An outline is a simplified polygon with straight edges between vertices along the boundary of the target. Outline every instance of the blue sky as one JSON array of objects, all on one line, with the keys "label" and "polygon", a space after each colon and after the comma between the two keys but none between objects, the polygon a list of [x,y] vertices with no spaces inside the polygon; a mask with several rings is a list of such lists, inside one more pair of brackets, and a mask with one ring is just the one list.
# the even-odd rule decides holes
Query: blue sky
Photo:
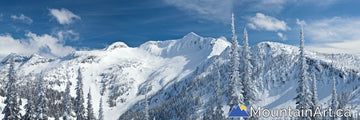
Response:
[{"label": "blue sky", "polygon": [[161,40],[178,39],[190,32],[195,32],[201,36],[210,37],[216,37],[225,36],[229,40],[231,34],[230,30],[231,12],[235,14],[235,21],[237,33],[240,39],[244,26],[248,29],[250,46],[263,41],[272,41],[284,43],[292,45],[298,45],[298,39],[299,23],[304,24],[306,45],[308,49],[324,52],[336,52],[359,53],[360,49],[360,14],[356,11],[360,10],[358,6],[360,2],[356,0],[282,0],[248,0],[91,0],[85,1],[75,0],[35,0],[30,2],[23,0],[1,0],[0,5],[0,58],[12,52],[27,55],[36,53],[47,56],[63,56],[74,50],[89,49],[100,49],[116,41],[122,41],[132,47],[136,47],[145,42],[151,40]]}]

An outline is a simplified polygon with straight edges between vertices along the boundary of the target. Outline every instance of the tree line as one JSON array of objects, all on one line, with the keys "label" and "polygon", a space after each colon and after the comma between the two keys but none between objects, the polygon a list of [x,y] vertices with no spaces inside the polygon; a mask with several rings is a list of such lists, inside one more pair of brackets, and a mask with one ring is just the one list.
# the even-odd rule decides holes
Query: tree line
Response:
[{"label": "tree line", "polygon": [[[46,94],[48,90],[45,85],[44,78],[45,73],[41,72],[40,74],[36,75],[37,83],[37,88],[30,88],[33,86],[28,83],[27,82],[27,86],[30,87],[26,99],[27,102],[24,106],[25,113],[23,116],[20,112],[22,108],[20,107],[22,102],[19,93],[17,82],[18,78],[14,66],[14,57],[11,57],[9,63],[9,68],[7,77],[8,81],[6,87],[6,98],[4,102],[5,106],[2,111],[2,114],[4,114],[3,120],[47,120],[50,116],[55,118],[55,120],[58,120],[62,117],[63,120],[73,120],[74,117],[77,120],[104,120],[102,104],[102,99],[101,97],[98,116],[96,118],[93,110],[91,92],[90,87],[87,97],[87,106],[85,109],[84,103],[83,86],[81,68],[78,69],[78,74],[76,88],[76,97],[73,101],[70,92],[70,88],[71,84],[69,80],[67,81],[65,91],[62,96],[63,97],[62,104],[50,105],[48,104],[49,100]],[[55,109],[63,108],[62,110],[54,111],[50,112],[49,106]]]}]

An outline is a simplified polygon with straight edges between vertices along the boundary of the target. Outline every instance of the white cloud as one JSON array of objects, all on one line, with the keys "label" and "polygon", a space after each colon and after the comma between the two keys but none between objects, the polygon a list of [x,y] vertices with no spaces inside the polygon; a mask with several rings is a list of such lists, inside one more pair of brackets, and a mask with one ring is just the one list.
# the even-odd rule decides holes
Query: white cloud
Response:
[{"label": "white cloud", "polygon": [[18,20],[23,22],[27,24],[30,24],[34,21],[29,17],[28,17],[23,14],[22,14],[18,16],[14,15],[11,15],[11,18],[14,20]]},{"label": "white cloud", "polygon": [[338,1],[340,0],[324,0],[320,1],[314,0],[244,0],[250,2],[254,2],[254,5],[250,5],[254,7],[249,7],[255,11],[269,11],[278,13],[284,9],[287,5],[291,5],[291,7],[295,7],[299,5],[305,4],[309,5],[313,5],[317,7],[325,7],[331,5],[332,5]]},{"label": "white cloud", "polygon": [[311,46],[320,47],[323,49],[342,49],[343,51],[347,51],[347,53],[360,53],[360,18],[350,18],[332,17],[334,18],[324,19],[318,20],[310,22],[305,29],[305,35],[309,37],[315,44]]},{"label": "white cloud", "polygon": [[2,21],[3,14],[1,12],[0,15],[0,21]]},{"label": "white cloud", "polygon": [[296,19],[296,23],[299,25],[306,25],[306,22],[303,20]]},{"label": "white cloud", "polygon": [[[335,4],[337,2],[342,0],[324,0],[320,1],[312,0],[302,0],[303,3],[304,3],[320,6],[326,6],[324,7]],[[300,2],[301,0],[294,0],[294,2]]]},{"label": "white cloud", "polygon": [[256,13],[256,16],[252,17],[249,19],[250,23],[248,23],[248,26],[252,29],[260,30],[273,31],[285,31],[290,29],[290,27],[288,27],[286,22],[284,21],[279,20],[276,18],[262,14],[263,13]]},{"label": "white cloud", "polygon": [[225,23],[229,23],[232,11],[238,14],[244,14],[258,12],[275,13],[279,13],[288,6],[294,7],[298,7],[300,5],[313,5],[317,7],[325,7],[331,5],[335,3],[340,0],[322,0],[321,2],[314,0],[162,0],[168,4],[176,7],[192,15],[211,20],[224,22]]},{"label": "white cloud", "polygon": [[305,29],[311,38],[316,41],[334,41],[332,42],[338,41],[336,42],[343,41],[349,41],[360,40],[360,18],[350,18],[332,17],[334,18],[327,19],[317,20],[310,23]]},{"label": "white cloud", "polygon": [[17,39],[13,37],[9,34],[4,34],[0,35],[0,58],[2,58],[6,56],[11,53],[15,53],[23,55],[28,55],[36,53],[44,56],[51,57],[59,56],[63,56],[75,50],[73,47],[67,46],[64,45],[64,40],[60,39],[57,37],[48,34],[38,35],[34,33],[30,32],[28,32],[25,36],[24,38],[18,39]]},{"label": "white cloud", "polygon": [[72,30],[67,30],[65,31],[61,31],[57,32],[57,37],[61,40],[69,40],[74,41],[79,39],[79,33],[75,32]]},{"label": "white cloud", "polygon": [[206,19],[217,21],[228,22],[230,21],[233,4],[233,0],[186,0],[164,0],[167,4],[172,5],[180,9],[181,10],[183,10],[192,15],[195,15],[200,17]]},{"label": "white cloud", "polygon": [[287,40],[287,37],[280,32],[277,33],[277,34],[283,41]]},{"label": "white cloud", "polygon": [[[280,11],[285,7],[283,6],[287,3],[292,1],[290,0],[254,0],[256,1],[255,5],[253,5],[254,7],[252,9],[264,11],[269,11],[278,12]],[[250,1],[252,0],[248,0]]]},{"label": "white cloud", "polygon": [[77,15],[76,15],[70,11],[66,9],[62,8],[63,9],[49,9],[51,15],[56,18],[56,19],[59,23],[64,25],[66,24],[70,24],[74,22],[74,20],[78,19],[82,19]]},{"label": "white cloud", "polygon": [[353,52],[352,52],[349,50],[345,49],[335,48],[327,46],[313,45],[309,45],[311,46],[305,46],[305,50],[306,49],[313,51],[316,51],[317,52],[330,54],[335,53],[335,54],[340,53],[344,53],[357,54]]}]

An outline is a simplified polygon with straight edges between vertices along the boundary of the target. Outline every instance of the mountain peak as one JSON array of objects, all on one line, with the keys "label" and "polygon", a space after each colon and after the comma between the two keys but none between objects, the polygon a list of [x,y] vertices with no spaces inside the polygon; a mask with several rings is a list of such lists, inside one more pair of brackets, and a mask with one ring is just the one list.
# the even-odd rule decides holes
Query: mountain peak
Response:
[{"label": "mountain peak", "polygon": [[281,54],[285,53],[290,54],[298,54],[298,47],[284,44],[282,43],[266,41],[267,42],[261,42],[251,48],[254,49],[258,49],[254,51],[264,50],[262,51],[266,52],[265,51],[269,52],[273,54]]},{"label": "mountain peak", "polygon": [[29,59],[29,57],[23,56],[20,55],[15,53],[12,53],[10,54],[4,58],[3,59],[1,62],[2,64],[6,64],[10,62],[10,60],[9,62],[10,58],[14,57],[12,58],[14,58],[14,62],[20,62],[25,61]]},{"label": "mountain peak", "polygon": [[266,42],[261,42],[254,46],[266,48],[280,48],[278,49],[285,48],[289,48],[294,49],[298,47],[290,45],[289,45],[281,43],[276,42],[264,41]]},{"label": "mountain peak", "polygon": [[107,51],[112,50],[119,48],[128,48],[128,46],[123,42],[116,42],[112,44],[106,48]]},{"label": "mountain peak", "polygon": [[189,33],[182,38],[185,39],[198,39],[202,37],[193,32],[191,32]]}]

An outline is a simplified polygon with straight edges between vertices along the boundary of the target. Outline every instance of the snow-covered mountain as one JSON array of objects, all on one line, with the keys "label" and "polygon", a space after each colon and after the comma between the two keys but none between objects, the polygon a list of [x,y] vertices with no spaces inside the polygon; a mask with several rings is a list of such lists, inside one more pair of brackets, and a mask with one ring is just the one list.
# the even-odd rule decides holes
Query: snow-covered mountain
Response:
[{"label": "snow-covered mountain", "polygon": [[[206,111],[216,105],[214,101],[216,84],[215,75],[216,71],[220,71],[221,77],[222,97],[221,95],[224,116],[227,116],[230,108],[227,104],[229,97],[225,92],[229,82],[230,65],[229,61],[230,43],[223,36],[217,39],[201,37],[192,32],[180,39],[163,41],[149,41],[138,47],[128,47],[124,42],[116,42],[102,50],[77,51],[66,56],[57,58],[46,58],[35,54],[30,56],[23,56],[12,54],[2,60],[0,64],[0,100],[3,101],[6,82],[6,77],[9,65],[9,58],[14,57],[18,78],[19,91],[25,100],[29,83],[37,83],[36,74],[42,72],[46,83],[47,96],[49,100],[49,105],[61,104],[63,92],[67,81],[71,81],[71,95],[75,98],[75,87],[78,68],[82,70],[85,96],[88,92],[88,88],[92,89],[94,111],[98,111],[100,98],[104,100],[104,114],[105,120],[126,119],[143,119],[145,106],[144,97],[148,96],[150,118],[169,119],[202,118]],[[299,64],[298,63],[298,47],[271,42],[263,42],[251,47],[251,62],[253,66],[253,78],[256,82],[257,104],[254,106],[262,106],[268,108],[282,108],[295,105],[294,99],[296,95],[295,90],[297,86]],[[360,95],[360,57],[347,54],[324,54],[310,51],[306,51],[306,55],[309,74],[316,74],[318,82],[318,93],[321,106],[326,107],[330,104],[333,75],[336,79],[336,83],[339,94],[347,95],[349,99],[346,107],[352,107],[353,110],[360,111]],[[49,117],[56,111],[63,111],[58,107],[50,107]],[[4,104],[0,103],[0,108],[4,108]]]}]

